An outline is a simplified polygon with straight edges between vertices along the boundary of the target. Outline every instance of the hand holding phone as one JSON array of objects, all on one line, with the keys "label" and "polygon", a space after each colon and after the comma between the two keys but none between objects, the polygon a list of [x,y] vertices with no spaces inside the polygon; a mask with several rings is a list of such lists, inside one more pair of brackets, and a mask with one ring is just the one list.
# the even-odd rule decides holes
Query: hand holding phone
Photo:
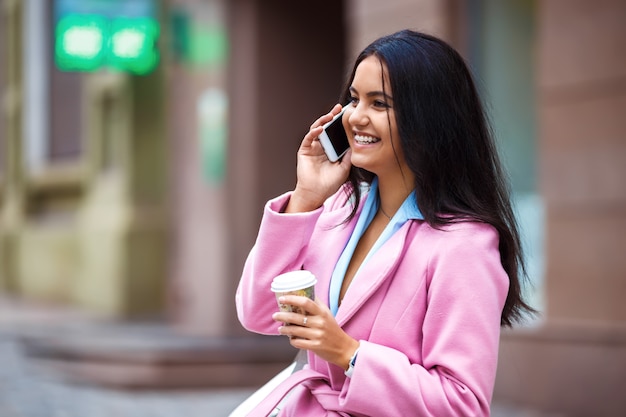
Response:
[{"label": "hand holding phone", "polygon": [[344,128],[342,122],[342,116],[347,106],[346,104],[342,109],[331,121],[323,125],[323,130],[318,138],[328,158],[332,162],[336,162],[346,153],[349,148],[349,142]]}]

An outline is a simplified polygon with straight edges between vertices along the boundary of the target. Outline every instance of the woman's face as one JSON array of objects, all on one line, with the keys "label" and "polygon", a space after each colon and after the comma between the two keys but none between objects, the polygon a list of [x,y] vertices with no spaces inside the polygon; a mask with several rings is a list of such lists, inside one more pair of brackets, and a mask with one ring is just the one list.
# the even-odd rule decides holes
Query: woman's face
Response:
[{"label": "woman's face", "polygon": [[367,170],[374,173],[380,177],[388,175],[402,175],[402,170],[408,172],[400,142],[394,110],[392,93],[388,78],[386,67],[376,56],[370,56],[362,61],[357,67],[353,81],[350,87],[351,102],[343,116],[344,127],[348,133],[348,137],[352,151],[351,161],[353,165]]}]

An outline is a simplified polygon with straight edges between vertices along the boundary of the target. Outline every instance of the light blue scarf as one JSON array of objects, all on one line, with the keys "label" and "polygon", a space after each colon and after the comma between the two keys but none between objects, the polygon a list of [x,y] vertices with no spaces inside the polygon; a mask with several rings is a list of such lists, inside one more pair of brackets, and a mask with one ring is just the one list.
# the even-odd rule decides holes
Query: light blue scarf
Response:
[{"label": "light blue scarf", "polygon": [[[331,278],[329,300],[331,312],[336,316],[339,306],[339,296],[345,274],[358,242],[376,214],[380,204],[380,199],[378,191],[378,180],[376,177],[372,182],[370,189],[354,230],[351,235],[336,265]],[[406,199],[387,225],[371,249],[356,273],[354,279],[357,280],[359,273],[365,264],[369,259],[387,240],[409,220],[414,219],[419,219],[423,220],[423,216],[417,206],[414,190]]]}]

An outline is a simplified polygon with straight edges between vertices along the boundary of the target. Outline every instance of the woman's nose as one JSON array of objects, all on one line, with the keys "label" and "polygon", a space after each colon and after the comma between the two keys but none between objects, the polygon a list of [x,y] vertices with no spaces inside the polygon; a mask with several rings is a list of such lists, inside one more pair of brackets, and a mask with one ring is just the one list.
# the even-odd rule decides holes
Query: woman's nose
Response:
[{"label": "woman's nose", "polygon": [[353,126],[362,126],[367,123],[367,120],[365,112],[362,107],[361,104],[357,104],[357,105],[351,108],[351,112],[349,113],[348,122]]}]

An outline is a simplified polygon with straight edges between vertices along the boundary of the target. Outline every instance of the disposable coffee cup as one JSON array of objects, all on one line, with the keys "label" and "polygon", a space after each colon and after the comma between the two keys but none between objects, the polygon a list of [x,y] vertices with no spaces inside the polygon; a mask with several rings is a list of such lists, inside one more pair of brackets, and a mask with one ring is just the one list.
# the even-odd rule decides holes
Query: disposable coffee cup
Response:
[{"label": "disposable coffee cup", "polygon": [[[317,280],[314,274],[306,270],[298,270],[285,273],[275,277],[272,282],[271,289],[275,294],[277,299],[282,296],[287,295],[293,295],[304,296],[314,300],[315,298],[315,287]],[[285,304],[278,303],[280,310],[287,312],[294,312],[302,314],[307,314],[301,308]]]}]

